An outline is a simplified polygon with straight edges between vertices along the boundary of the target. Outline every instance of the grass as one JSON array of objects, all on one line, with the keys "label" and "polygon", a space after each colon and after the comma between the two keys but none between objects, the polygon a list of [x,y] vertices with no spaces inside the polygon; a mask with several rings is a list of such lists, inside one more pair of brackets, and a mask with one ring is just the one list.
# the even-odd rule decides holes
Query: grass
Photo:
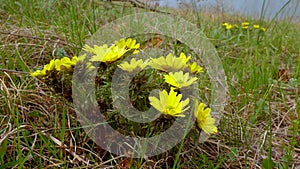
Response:
[{"label": "grass", "polygon": [[[1,41],[0,58],[0,150],[0,168],[100,168],[129,167],[131,163],[131,168],[280,168],[296,168],[300,166],[299,160],[300,150],[300,102],[299,90],[300,80],[300,29],[297,23],[292,23],[287,20],[277,21],[266,21],[243,17],[236,15],[214,15],[210,13],[203,13],[195,15],[191,12],[172,11],[178,15],[196,24],[206,35],[216,47],[226,73],[229,90],[225,109],[219,125],[219,133],[211,136],[209,140],[203,143],[198,143],[198,134],[195,129],[189,133],[187,138],[180,144],[166,153],[156,156],[143,159],[132,159],[114,155],[102,149],[90,140],[77,120],[72,104],[58,95],[48,86],[40,80],[28,76],[27,72],[33,71],[37,66],[42,66],[53,58],[58,57],[60,52],[65,52],[68,56],[78,55],[86,40],[104,24],[127,14],[146,10],[133,7],[126,3],[111,3],[95,1],[45,1],[35,0],[29,1],[2,1],[0,8],[0,37]],[[244,21],[269,26],[266,32],[262,33],[246,30],[227,31],[221,26],[223,22],[240,23]]]}]

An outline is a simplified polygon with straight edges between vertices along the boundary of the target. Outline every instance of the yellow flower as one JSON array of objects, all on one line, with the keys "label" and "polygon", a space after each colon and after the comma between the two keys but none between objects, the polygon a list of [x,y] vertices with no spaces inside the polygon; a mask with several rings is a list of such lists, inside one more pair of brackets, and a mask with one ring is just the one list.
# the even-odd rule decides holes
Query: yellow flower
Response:
[{"label": "yellow flower", "polygon": [[200,128],[206,133],[209,134],[217,133],[218,131],[217,127],[215,125],[215,120],[216,119],[212,118],[211,113],[210,115],[211,109],[209,108],[203,108],[205,107],[204,103],[200,103],[198,106],[198,101],[195,102],[194,116],[196,117],[197,125]]},{"label": "yellow flower", "polygon": [[71,60],[69,57],[64,57],[60,59],[53,59],[49,62],[51,63],[46,64],[42,70],[38,70],[29,74],[32,76],[44,76],[50,71],[55,69],[55,70],[59,71],[63,70],[67,70],[71,68],[71,67],[76,65],[77,63],[77,61],[83,61],[86,55],[85,54],[78,57],[77,56],[73,56]]},{"label": "yellow flower", "polygon": [[115,42],[115,45],[119,47],[120,48],[126,47],[125,48],[127,51],[130,50],[134,49],[133,54],[135,54],[139,52],[139,50],[137,50],[140,46],[140,44],[135,42],[137,41],[130,38],[126,39],[127,40],[122,39],[120,40]]},{"label": "yellow flower", "polygon": [[86,58],[86,54],[82,54],[84,55],[77,56],[73,56],[71,62],[76,65],[78,61],[79,62],[83,62]]},{"label": "yellow flower", "polygon": [[69,69],[77,63],[75,62],[74,64],[74,60],[72,61],[71,62],[70,58],[66,57],[64,57],[60,59],[56,59],[55,62],[55,69],[59,71],[61,70],[65,70]]},{"label": "yellow flower", "polygon": [[[73,56],[71,62],[76,65],[77,63],[81,62],[81,63],[85,60],[86,56],[86,54],[84,54],[78,57],[77,56]],[[91,62],[86,62],[86,69],[87,67],[90,71],[91,70],[95,68],[95,66],[93,66]]]},{"label": "yellow flower", "polygon": [[228,23],[226,23],[226,22],[221,25],[225,27],[230,24]]},{"label": "yellow flower", "polygon": [[188,68],[189,67],[191,72],[193,73],[197,73],[204,72],[202,67],[196,64],[198,63],[194,62],[192,64],[188,64]]},{"label": "yellow flower", "polygon": [[101,61],[102,59],[109,51],[110,50],[106,44],[102,46],[100,46],[94,45],[94,48],[89,47],[91,46],[86,45],[83,47],[83,51],[84,50],[92,54],[94,54],[90,60],[91,61]]},{"label": "yellow flower", "polygon": [[55,68],[55,60],[53,59],[47,64],[43,66],[45,67],[41,70],[36,70],[35,72],[31,72],[30,75],[33,76],[44,76],[49,72]]},{"label": "yellow flower", "polygon": [[44,66],[43,70],[47,71],[45,72],[47,73],[55,68],[55,59],[52,59],[49,63]]},{"label": "yellow flower", "polygon": [[181,101],[182,95],[178,93],[178,97],[176,92],[174,92],[174,88],[171,88],[169,95],[166,90],[163,90],[160,94],[159,93],[160,97],[159,99],[155,97],[151,96],[149,97],[150,103],[152,106],[163,114],[165,115],[169,115],[179,117],[184,117],[186,116],[182,113],[185,111],[189,109],[190,108],[185,106],[187,106],[189,102],[189,98],[183,101]]},{"label": "yellow flower", "polygon": [[94,48],[92,48],[87,45],[84,45],[86,46],[82,49],[90,53],[95,54],[90,60],[90,61],[95,62],[102,62],[109,63],[117,60],[123,56],[129,49],[124,49],[127,47],[125,46],[121,47],[113,45],[112,46],[108,48],[108,46],[107,45],[99,46],[95,45]]},{"label": "yellow flower", "polygon": [[90,61],[95,62],[103,62],[108,63],[113,62],[117,60],[122,57],[125,53],[133,49],[134,49],[133,54],[138,53],[138,50],[135,49],[138,49],[140,46],[140,44],[135,42],[137,41],[130,38],[126,40],[124,39],[114,42],[116,43],[114,44],[109,47],[105,44],[106,45],[100,46],[94,45],[94,48],[91,47],[87,45],[84,46],[83,50],[95,55],[90,59]]},{"label": "yellow flower", "polygon": [[144,62],[142,61],[144,60],[137,60],[137,62],[135,58],[132,58],[129,64],[129,62],[124,62],[117,66],[120,68],[125,71],[130,72],[138,72],[144,69],[148,64],[148,60]]},{"label": "yellow flower", "polygon": [[177,71],[186,69],[188,67],[186,63],[186,59],[173,56],[171,53],[166,56],[167,57],[162,56],[158,58],[152,59],[149,64],[152,68],[164,71]]},{"label": "yellow flower", "polygon": [[238,28],[238,25],[236,24],[230,24],[225,22],[225,23],[222,24],[223,28],[224,26],[226,30],[229,30],[234,28]]},{"label": "yellow flower", "polygon": [[59,59],[55,59],[54,61],[54,65],[56,70],[60,70],[61,62],[61,60]]},{"label": "yellow flower", "polygon": [[246,27],[247,26],[248,27],[250,23],[248,22],[242,22],[241,26],[242,24],[242,27]]},{"label": "yellow flower", "polygon": [[175,87],[180,88],[189,86],[194,83],[194,82],[199,79],[197,77],[191,78],[189,77],[189,73],[187,73],[183,74],[183,71],[180,71],[178,72],[173,73],[171,71],[168,75],[164,75],[165,82]]},{"label": "yellow flower", "polygon": [[75,64],[79,61],[83,61],[85,58],[86,54],[80,56],[79,57],[75,56],[73,56],[71,60],[72,64],[77,65]]},{"label": "yellow flower", "polygon": [[120,48],[117,46],[112,46],[108,49],[110,49],[104,56],[100,61],[102,62],[109,63],[113,62],[121,58],[129,49],[125,49],[125,47]]},{"label": "yellow flower", "polygon": [[242,26],[242,29],[248,29],[248,26]]},{"label": "yellow flower", "polygon": [[35,71],[30,73],[30,76],[35,76],[33,77],[41,76],[45,76],[46,74],[47,73],[43,70],[37,70]]},{"label": "yellow flower", "polygon": [[226,25],[225,29],[228,30],[232,29],[234,27],[230,24],[229,24],[227,25]]},{"label": "yellow flower", "polygon": [[84,45],[83,50],[92,54],[96,54],[94,55],[99,56],[97,55],[102,56],[109,50],[108,45],[105,44],[105,45],[100,46],[96,45],[95,44],[93,48],[88,45]]},{"label": "yellow flower", "polygon": [[265,32],[266,30],[267,29],[263,27],[259,29],[262,31]]},{"label": "yellow flower", "polygon": [[118,46],[120,48],[126,47],[128,49],[138,49],[140,46],[140,44],[135,42],[137,41],[130,38],[129,38],[125,40],[124,39],[120,39],[120,40],[115,42],[116,46]]},{"label": "yellow flower", "polygon": [[185,63],[186,63],[190,60],[191,56],[188,56],[188,57],[182,52],[181,51],[179,58]]},{"label": "yellow flower", "polygon": [[255,29],[259,29],[261,27],[257,24],[254,24],[253,27]]}]

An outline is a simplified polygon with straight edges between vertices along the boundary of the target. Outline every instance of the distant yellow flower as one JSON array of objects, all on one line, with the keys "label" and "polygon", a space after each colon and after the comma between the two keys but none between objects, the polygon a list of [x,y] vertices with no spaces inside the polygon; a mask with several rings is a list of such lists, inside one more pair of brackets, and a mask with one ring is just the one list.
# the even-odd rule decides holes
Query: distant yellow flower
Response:
[{"label": "distant yellow flower", "polygon": [[129,64],[129,62],[124,62],[117,66],[120,68],[125,71],[130,72],[138,72],[144,69],[148,64],[148,60],[144,62],[144,61],[140,59],[141,60],[137,60],[134,58],[132,58]]},{"label": "distant yellow flower", "polygon": [[194,62],[192,64],[188,64],[188,68],[189,67],[191,72],[193,73],[197,73],[204,72],[202,67],[196,64],[198,63]]},{"label": "distant yellow flower", "polygon": [[242,22],[241,26],[242,24],[242,27],[250,26],[248,25],[251,23],[247,22]]},{"label": "distant yellow flower", "polygon": [[191,78],[189,77],[189,73],[187,73],[183,74],[183,71],[180,71],[178,72],[173,73],[171,71],[168,75],[164,75],[165,82],[177,88],[180,88],[189,86],[195,82],[195,81],[199,79],[196,77]]},{"label": "distant yellow flower", "polygon": [[266,30],[267,29],[263,27],[259,29],[262,31],[265,32]]},{"label": "distant yellow flower", "polygon": [[166,89],[159,93],[160,97],[159,99],[155,97],[151,96],[149,97],[150,103],[153,107],[162,113],[162,114],[167,115],[178,117],[184,117],[186,116],[182,113],[189,109],[190,108],[185,106],[187,106],[189,102],[189,98],[181,102],[182,94],[178,94],[178,97],[177,94],[172,87],[168,95]]},{"label": "distant yellow flower", "polygon": [[248,29],[250,27],[248,26],[242,26],[242,29]]},{"label": "distant yellow flower", "polygon": [[170,53],[166,57],[162,56],[158,58],[152,59],[149,64],[152,68],[164,71],[177,72],[175,71],[183,70],[189,67],[187,66],[186,62],[187,58],[186,59],[178,57],[176,57]]},{"label": "distant yellow flower", "polygon": [[227,23],[226,22],[222,24],[223,28],[224,26],[226,30],[229,30],[234,28],[238,28],[238,25],[237,24],[233,24]]},{"label": "distant yellow flower", "polygon": [[200,103],[198,106],[198,101],[195,102],[194,116],[196,117],[197,125],[200,128],[206,133],[209,134],[217,133],[218,131],[217,127],[215,125],[215,119],[213,118],[212,117],[210,113],[212,109],[208,108],[205,109],[205,107],[204,103]]},{"label": "distant yellow flower", "polygon": [[225,22],[221,25],[225,27],[228,25],[230,24],[226,22]]},{"label": "distant yellow flower", "polygon": [[225,29],[228,30],[232,29],[234,27],[230,24],[229,24],[227,25],[226,25]]},{"label": "distant yellow flower", "polygon": [[254,24],[253,27],[255,29],[259,29],[261,27],[257,24]]}]

